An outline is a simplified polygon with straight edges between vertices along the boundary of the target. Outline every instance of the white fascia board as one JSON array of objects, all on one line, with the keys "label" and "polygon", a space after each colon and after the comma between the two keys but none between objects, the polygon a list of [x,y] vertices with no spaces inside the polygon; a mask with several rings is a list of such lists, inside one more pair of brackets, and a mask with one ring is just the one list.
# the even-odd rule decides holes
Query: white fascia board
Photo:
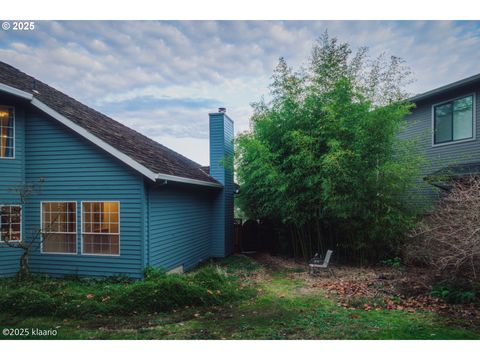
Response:
[{"label": "white fascia board", "polygon": [[76,124],[37,99],[33,98],[31,101],[32,105],[49,115],[80,135],[92,142],[118,159],[128,165],[142,174],[154,182],[158,175],[144,166],[118,150],[104,141],[89,132],[82,127]]},{"label": "white fascia board", "polygon": [[3,84],[0,83],[0,91],[6,92],[13,95],[26,99],[31,100],[33,99],[33,95],[29,93],[15,88],[7,85]]},{"label": "white fascia board", "polygon": [[171,175],[158,173],[160,174],[157,174],[157,179],[160,180],[165,180],[169,181],[185,183],[189,184],[207,186],[219,188],[223,188],[223,185],[216,183],[188,178]]}]

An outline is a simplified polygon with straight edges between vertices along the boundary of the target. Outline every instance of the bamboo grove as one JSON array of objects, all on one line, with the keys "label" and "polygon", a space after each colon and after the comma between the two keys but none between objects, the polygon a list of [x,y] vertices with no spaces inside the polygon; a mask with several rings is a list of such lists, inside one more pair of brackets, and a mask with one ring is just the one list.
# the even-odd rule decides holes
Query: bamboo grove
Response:
[{"label": "bamboo grove", "polygon": [[339,256],[346,260],[361,261],[373,261],[390,256],[396,252],[415,220],[415,213],[405,200],[414,183],[422,159],[415,151],[412,143],[398,140],[405,116],[409,114],[412,107],[405,88],[411,81],[411,74],[404,61],[397,57],[381,55],[375,58],[369,57],[366,47],[353,52],[349,44],[340,42],[326,33],[314,44],[307,65],[295,72],[282,57],[273,73],[269,95],[253,105],[254,112],[251,118],[250,131],[240,134],[236,143],[236,169],[241,191],[238,201],[243,212],[251,219],[266,219],[275,224],[289,242],[291,254],[308,258],[315,252],[324,252],[326,248],[334,248]]}]

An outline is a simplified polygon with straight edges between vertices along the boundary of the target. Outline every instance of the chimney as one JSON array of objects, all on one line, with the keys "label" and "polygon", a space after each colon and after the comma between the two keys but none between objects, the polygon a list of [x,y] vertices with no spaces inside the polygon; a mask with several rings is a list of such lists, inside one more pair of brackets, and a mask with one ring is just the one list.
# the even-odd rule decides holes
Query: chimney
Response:
[{"label": "chimney", "polygon": [[212,257],[223,257],[229,255],[233,250],[233,208],[234,184],[233,169],[234,143],[234,123],[226,114],[226,108],[218,108],[218,112],[209,114],[210,150],[210,175],[224,186],[215,196],[213,207],[213,224],[211,250]]}]

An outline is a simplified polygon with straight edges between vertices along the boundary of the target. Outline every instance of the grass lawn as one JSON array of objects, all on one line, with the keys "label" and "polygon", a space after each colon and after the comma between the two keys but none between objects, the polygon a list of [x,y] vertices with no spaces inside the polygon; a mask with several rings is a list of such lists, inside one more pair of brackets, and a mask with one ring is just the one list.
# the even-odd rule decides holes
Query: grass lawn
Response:
[{"label": "grass lawn", "polygon": [[58,332],[56,336],[4,336],[0,335],[0,339],[28,338],[83,339],[480,339],[480,324],[470,320],[453,319],[432,311],[421,310],[413,312],[398,310],[377,309],[368,311],[361,309],[352,309],[341,306],[336,295],[320,287],[310,287],[305,276],[296,276],[304,272],[302,268],[272,268],[242,256],[233,256],[217,264],[239,281],[240,286],[253,287],[257,295],[222,305],[208,306],[182,307],[165,313],[97,316],[83,316],[79,318],[39,317],[12,315],[0,312],[0,331],[4,328],[38,328],[43,330],[54,329]]}]

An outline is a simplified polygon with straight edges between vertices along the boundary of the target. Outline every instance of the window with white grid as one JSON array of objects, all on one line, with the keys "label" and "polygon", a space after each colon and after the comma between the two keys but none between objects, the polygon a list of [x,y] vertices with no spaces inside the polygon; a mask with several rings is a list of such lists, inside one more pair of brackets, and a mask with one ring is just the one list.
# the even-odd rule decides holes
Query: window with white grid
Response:
[{"label": "window with white grid", "polygon": [[0,242],[17,242],[21,240],[21,205],[0,205]]},{"label": "window with white grid", "polygon": [[10,107],[0,106],[0,158],[14,158],[15,143],[14,134],[14,109]]},{"label": "window with white grid", "polygon": [[43,239],[42,244],[42,253],[52,253],[77,254],[77,211],[76,202],[42,202],[42,210],[41,214],[42,218],[42,235]]},{"label": "window with white grid", "polygon": [[82,202],[82,253],[93,255],[119,255],[120,249],[119,243],[120,239],[120,218],[119,214],[120,206],[119,202]]}]

